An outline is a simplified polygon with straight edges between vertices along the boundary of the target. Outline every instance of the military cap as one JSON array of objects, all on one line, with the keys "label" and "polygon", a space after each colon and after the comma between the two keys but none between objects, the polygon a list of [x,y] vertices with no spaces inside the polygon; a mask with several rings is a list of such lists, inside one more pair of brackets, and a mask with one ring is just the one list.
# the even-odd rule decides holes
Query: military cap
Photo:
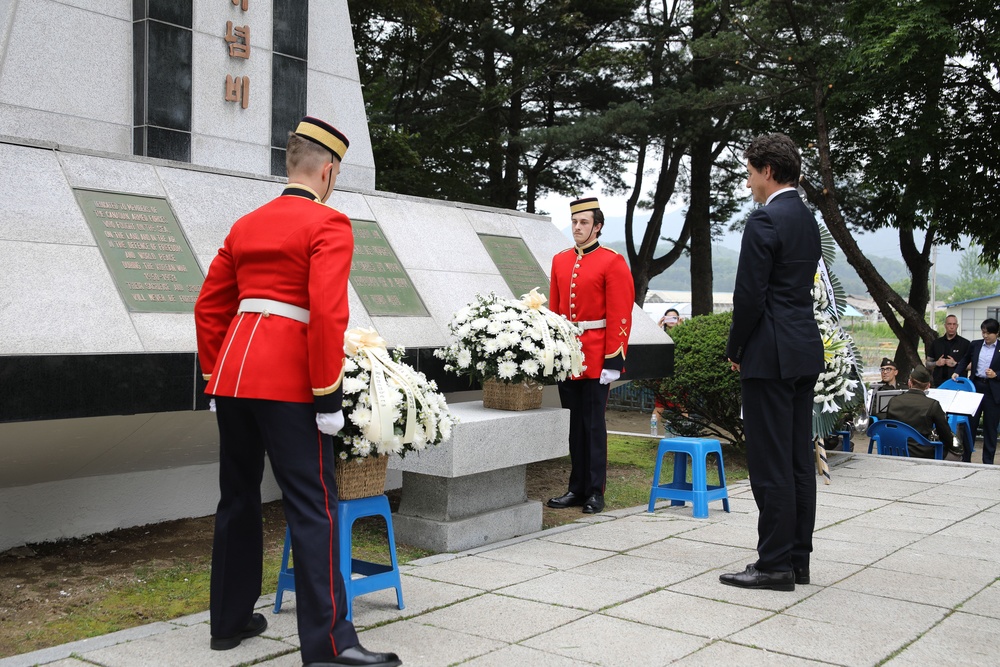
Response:
[{"label": "military cap", "polygon": [[896,364],[891,358],[885,357],[881,360],[880,368],[888,367],[887,366],[891,367],[895,369],[897,368]]},{"label": "military cap", "polygon": [[596,210],[600,209],[599,200],[595,197],[589,197],[575,200],[570,203],[571,214],[575,214],[581,212],[591,210]]},{"label": "military cap", "polygon": [[305,116],[297,126],[294,133],[327,149],[340,160],[343,160],[349,146],[349,142],[345,135],[329,124],[317,118]]},{"label": "military cap", "polygon": [[919,365],[914,368],[910,374],[910,379],[911,379],[922,384],[926,384],[931,382],[931,375],[925,366]]}]

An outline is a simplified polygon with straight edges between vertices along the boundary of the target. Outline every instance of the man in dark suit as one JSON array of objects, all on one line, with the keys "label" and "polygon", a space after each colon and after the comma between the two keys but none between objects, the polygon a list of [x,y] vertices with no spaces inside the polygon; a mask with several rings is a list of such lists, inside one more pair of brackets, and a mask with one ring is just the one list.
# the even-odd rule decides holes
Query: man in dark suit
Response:
[{"label": "man in dark suit", "polygon": [[740,372],[746,452],[752,490],[758,509],[758,560],[743,572],[720,575],[723,584],[745,588],[793,591],[796,583],[809,584],[809,562],[815,518],[816,490],[812,429],[814,388],[818,374],[824,370],[824,349],[813,311],[813,287],[822,248],[815,219],[796,191],[802,160],[793,142],[784,134],[771,134],[755,138],[746,150],[748,181],[754,200],[763,205],[748,216],[742,243],[733,301],[733,319],[726,353],[733,369]]},{"label": "man in dark suit", "polygon": [[[924,393],[931,385],[932,376],[925,366],[921,365],[914,368],[908,379],[908,391],[892,398],[888,403],[885,419],[906,423],[929,440],[938,440],[944,444],[946,457],[949,453],[956,454],[954,460],[961,460],[961,445],[957,453],[953,451],[953,435],[947,420],[947,416],[939,402]],[[910,439],[907,444],[910,457],[928,458],[935,459],[935,448],[921,445]],[[933,437],[932,430],[936,430],[937,438]]]},{"label": "man in dark suit", "polygon": [[966,354],[956,366],[953,380],[964,376],[967,369],[971,370],[971,376],[976,389],[983,396],[979,411],[972,419],[971,427],[974,435],[978,432],[980,418],[983,423],[983,464],[993,464],[996,450],[1000,417],[1000,382],[997,377],[1000,372],[1000,355],[996,355],[998,333],[1000,333],[1000,322],[993,318],[988,318],[981,323],[982,340],[972,341]]}]

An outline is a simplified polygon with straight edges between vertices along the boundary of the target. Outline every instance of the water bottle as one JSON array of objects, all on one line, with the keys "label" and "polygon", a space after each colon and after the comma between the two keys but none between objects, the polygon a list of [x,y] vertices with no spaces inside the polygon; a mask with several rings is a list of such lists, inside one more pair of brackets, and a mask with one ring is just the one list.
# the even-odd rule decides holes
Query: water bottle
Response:
[{"label": "water bottle", "polygon": [[650,435],[654,437],[658,437],[658,433],[657,416],[654,412],[651,416],[650,425]]}]

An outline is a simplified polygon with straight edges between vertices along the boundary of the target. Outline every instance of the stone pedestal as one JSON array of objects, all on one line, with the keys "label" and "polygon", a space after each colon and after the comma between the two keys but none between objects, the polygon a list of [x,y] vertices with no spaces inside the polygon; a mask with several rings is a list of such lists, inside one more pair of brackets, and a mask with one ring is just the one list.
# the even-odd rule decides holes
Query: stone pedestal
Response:
[{"label": "stone pedestal", "polygon": [[438,552],[463,550],[537,531],[543,526],[541,502],[527,500],[525,485],[527,464],[566,455],[569,412],[555,407],[519,412],[485,409],[480,401],[452,404],[451,409],[461,421],[456,425],[451,441],[433,449],[390,462],[390,468],[402,470],[403,487],[400,508],[394,520],[396,538],[400,541]]}]

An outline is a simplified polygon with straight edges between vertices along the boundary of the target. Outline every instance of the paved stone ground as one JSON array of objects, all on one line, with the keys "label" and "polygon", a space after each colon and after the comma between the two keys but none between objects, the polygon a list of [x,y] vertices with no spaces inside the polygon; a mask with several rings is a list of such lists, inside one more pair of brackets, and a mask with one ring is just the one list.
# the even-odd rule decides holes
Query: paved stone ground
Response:
[{"label": "paved stone ground", "polygon": [[[396,608],[394,591],[380,591],[355,599],[354,616],[366,648],[397,651],[407,667],[459,665],[475,666],[568,667],[575,665],[859,665],[998,665],[996,637],[1000,635],[1000,468],[832,453],[833,484],[821,487],[811,585],[797,586],[795,592],[749,591],[719,585],[718,574],[738,570],[754,560],[756,510],[747,481],[730,485],[731,514],[712,502],[709,519],[693,520],[690,508],[659,507],[653,515],[639,508],[580,518],[576,523],[463,553],[438,555],[403,566],[404,611]],[[270,595],[259,602],[271,625],[264,634],[228,652],[211,652],[206,613],[1,660],[0,667],[43,665],[51,667],[234,667],[239,666],[296,667],[301,664],[297,644],[293,595],[287,595],[280,614],[272,615]]]}]

